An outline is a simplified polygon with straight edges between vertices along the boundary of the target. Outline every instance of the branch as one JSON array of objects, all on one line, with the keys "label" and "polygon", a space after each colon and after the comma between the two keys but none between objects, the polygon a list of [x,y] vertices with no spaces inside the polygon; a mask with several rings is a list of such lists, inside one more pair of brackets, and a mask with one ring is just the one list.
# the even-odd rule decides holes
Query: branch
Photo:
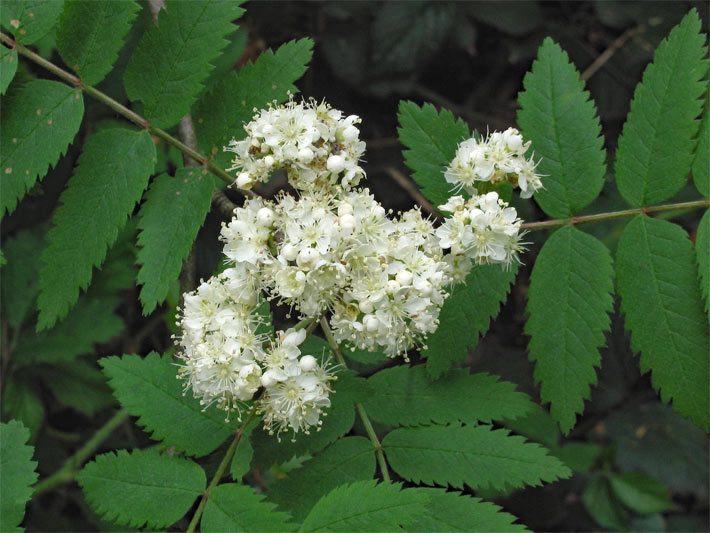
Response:
[{"label": "branch", "polygon": [[561,219],[554,219],[537,222],[531,222],[522,224],[521,228],[525,230],[532,231],[546,229],[566,225],[573,225],[628,217],[640,214],[647,214],[666,211],[687,209],[706,208],[710,207],[710,199],[705,199],[693,201],[645,207],[587,215]]},{"label": "branch", "polygon": [[[234,178],[216,165],[208,158],[171,135],[164,130],[151,125],[148,120],[123,105],[109,96],[91,86],[84,84],[80,78],[68,72],[51,62],[47,60],[20,44],[4,33],[0,32],[0,40],[23,56],[103,103],[120,115],[157,137],[180,150],[184,154],[196,161],[203,167],[229,185],[234,183]],[[239,191],[247,196],[255,196],[252,191]]]}]

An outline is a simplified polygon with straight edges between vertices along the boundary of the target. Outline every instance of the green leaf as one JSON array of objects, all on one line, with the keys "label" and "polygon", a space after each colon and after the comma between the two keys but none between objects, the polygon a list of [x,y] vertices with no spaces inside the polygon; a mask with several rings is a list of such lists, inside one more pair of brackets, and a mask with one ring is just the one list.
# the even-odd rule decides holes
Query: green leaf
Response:
[{"label": "green leaf", "polygon": [[551,453],[557,457],[575,473],[586,473],[590,471],[597,461],[603,449],[600,445],[592,442],[581,442],[571,441],[551,449]]},{"label": "green leaf", "polygon": [[184,388],[182,381],[177,377],[177,366],[169,356],[160,356],[153,352],[144,358],[134,355],[125,355],[120,358],[115,356],[101,359],[100,363],[118,400],[132,416],[137,416],[139,425],[151,433],[151,437],[188,454],[198,456],[206,455],[221,445],[236,429],[237,421],[225,422],[226,413],[213,406],[205,408],[188,393],[183,392]]},{"label": "green leaf", "polygon": [[532,141],[532,150],[536,159],[541,158],[537,171],[544,176],[544,188],[535,194],[535,200],[549,216],[559,218],[571,216],[591,203],[599,194],[603,187],[606,169],[601,128],[594,103],[585,89],[578,71],[570,61],[566,52],[550,38],[546,38],[541,46],[531,71],[526,75],[523,83],[525,90],[519,94],[518,103],[520,107],[517,118],[526,140]]},{"label": "green leaf", "polygon": [[705,111],[703,117],[698,138],[697,146],[692,167],[692,173],[694,182],[696,187],[701,194],[706,197],[710,197],[710,104],[706,103]]},{"label": "green leaf", "polygon": [[478,338],[488,330],[491,319],[497,315],[501,305],[505,300],[517,273],[518,265],[514,263],[510,270],[505,270],[498,265],[475,266],[466,279],[465,283],[455,286],[450,297],[445,301],[440,314],[440,327],[426,339],[427,347],[421,353],[427,360],[427,371],[432,378],[437,379],[445,373],[455,364],[465,359],[469,348],[473,349],[478,342]]},{"label": "green leaf", "polygon": [[18,60],[18,55],[16,50],[7,48],[0,45],[0,95],[4,95],[14,77],[17,70]]},{"label": "green leaf", "polygon": [[453,531],[472,532],[514,532],[526,531],[525,527],[519,524],[515,524],[516,517],[505,512],[497,505],[464,495],[458,492],[447,492],[443,489],[415,489],[427,496],[429,501],[426,507],[426,513],[416,519],[412,525],[405,529],[415,532],[449,532]]},{"label": "green leaf", "polygon": [[666,200],[678,192],[684,185],[691,167],[699,124],[696,119],[702,110],[702,96],[706,88],[705,78],[707,71],[707,52],[704,35],[700,33],[701,23],[696,10],[692,9],[657,48],[653,62],[645,70],[642,81],[636,88],[630,111],[619,140],[615,167],[617,185],[622,196],[631,205],[638,207]]},{"label": "green leaf", "polygon": [[32,441],[36,440],[45,418],[45,409],[41,397],[41,390],[33,376],[25,372],[14,371],[8,376],[3,388],[2,406],[3,418],[18,420],[31,431]]},{"label": "green leaf", "polygon": [[40,312],[38,331],[47,328],[66,315],[78,298],[80,291],[88,286],[92,276],[92,269],[103,264],[108,248],[113,244],[146,187],[156,159],[155,148],[148,131],[136,132],[121,127],[98,131],[86,142],[77,167],[60,199],[61,203],[54,214],[53,225],[47,236],[48,245],[42,254],[39,280],[40,290],[38,305]]},{"label": "green leaf", "polygon": [[290,522],[290,514],[276,510],[275,505],[264,500],[265,495],[256,493],[252,487],[233,484],[221,484],[211,491],[201,523],[201,531],[207,533],[212,532],[241,531],[277,532],[292,531],[296,529],[295,525]]},{"label": "green leaf", "polygon": [[93,0],[89,3],[85,0],[65,0],[56,38],[58,50],[63,60],[82,80],[85,84],[94,85],[100,82],[111,71],[133,22],[141,8],[134,0]]},{"label": "green leaf", "polygon": [[701,288],[705,303],[706,312],[710,306],[710,210],[706,210],[699,224],[697,232],[695,245]]},{"label": "green leaf", "polygon": [[610,485],[616,495],[622,503],[635,512],[641,514],[650,514],[663,512],[673,508],[673,503],[670,499],[668,490],[663,483],[652,477],[640,472],[628,472],[621,474],[613,474],[610,478]]},{"label": "green leaf", "polygon": [[623,508],[620,503],[614,496],[608,480],[601,476],[592,480],[586,488],[582,496],[582,502],[589,513],[599,525],[615,531],[625,530],[628,520],[628,514]]},{"label": "green leaf", "polygon": [[156,450],[134,450],[130,453],[125,450],[119,450],[115,454],[111,452],[100,455],[82,469],[77,478],[91,507],[104,518],[121,525],[136,527],[163,528],[175,523],[189,510],[196,498],[202,494],[206,485],[205,473],[200,466],[189,460],[160,453]]},{"label": "green leaf", "polygon": [[569,432],[576,422],[576,414],[583,412],[585,399],[589,399],[590,385],[596,383],[595,368],[600,365],[601,357],[598,349],[605,343],[604,333],[610,326],[609,312],[613,310],[613,275],[612,258],[607,248],[597,239],[571,226],[567,226],[554,232],[544,245],[535,262],[528,294],[528,318],[525,330],[530,337],[529,357],[535,364],[535,380],[541,383],[541,399],[551,403],[551,413],[564,433]]},{"label": "green leaf", "polygon": [[15,36],[16,40],[25,45],[33,44],[45,37],[55,26],[62,10],[63,1],[53,0],[3,0],[2,7],[0,11],[0,23]]},{"label": "green leaf", "polygon": [[241,139],[246,135],[242,126],[253,118],[254,108],[263,108],[273,101],[282,102],[288,98],[288,94],[299,92],[293,84],[303,75],[312,56],[313,41],[308,38],[285,43],[274,52],[270,50],[263,52],[255,61],[242,67],[238,73],[229,74],[212,90],[202,96],[196,105],[193,113],[196,133],[200,147],[210,157],[216,157],[219,163],[226,167],[230,159],[228,154],[223,153],[222,148],[233,138]]},{"label": "green leaf", "polygon": [[413,172],[412,177],[429,200],[436,206],[445,203],[452,193],[452,185],[444,180],[444,171],[455,155],[459,143],[471,136],[468,126],[463,120],[455,118],[451,112],[445,109],[438,112],[432,104],[425,104],[421,107],[412,102],[402,101],[399,105],[398,119],[399,123],[398,134],[401,143],[407,148],[404,152],[405,163]]},{"label": "green leaf", "polygon": [[32,495],[32,486],[37,479],[36,469],[37,463],[32,460],[34,448],[26,444],[29,438],[29,431],[18,421],[12,420],[7,423],[0,423],[0,470],[2,474],[0,478],[0,531],[15,531],[23,519],[25,512],[25,507]]},{"label": "green leaf", "polygon": [[61,404],[68,406],[85,415],[90,417],[102,410],[116,403],[111,390],[106,383],[105,378],[98,368],[95,360],[78,360],[69,364],[55,365],[43,365],[34,369],[42,378],[43,382]]},{"label": "green leaf", "polygon": [[27,318],[33,309],[37,291],[37,275],[39,267],[38,256],[44,244],[42,233],[37,229],[19,231],[14,237],[7,240],[3,243],[7,263],[3,270],[0,279],[0,286],[2,290],[2,307],[4,316],[10,326],[14,328],[19,328]]},{"label": "green leaf", "polygon": [[403,526],[412,525],[424,512],[429,499],[423,491],[415,490],[401,490],[401,484],[385,483],[377,483],[373,481],[363,481],[335,488],[317,503],[305,519],[300,530],[304,532],[319,531],[340,531],[344,532],[365,531],[385,531],[398,530]]},{"label": "green leaf", "polygon": [[[369,389],[364,379],[354,377],[353,373],[346,371],[342,371],[337,374],[338,378],[333,384],[334,392],[330,395],[331,405],[325,412],[324,424],[319,431],[313,431],[307,435],[299,434],[294,441],[284,438],[279,442],[275,437],[260,429],[255,430],[252,437],[256,455],[257,464],[266,467],[287,461],[293,457],[317,452],[347,433],[353,426],[355,419],[354,403],[364,399],[368,394]],[[312,335],[301,346],[301,350],[304,355],[309,353],[318,359],[324,351],[310,346],[318,343],[314,339],[320,339]]]},{"label": "green leaf", "polygon": [[37,333],[30,331],[23,332],[12,361],[19,366],[25,366],[37,363],[69,363],[81,355],[93,352],[95,344],[105,343],[120,334],[124,327],[123,320],[114,313],[118,300],[112,297],[101,297],[91,294],[82,296],[67,317],[48,330]]},{"label": "green leaf", "polygon": [[239,7],[240,2],[225,0],[188,1],[182,0],[170,0],[160,12],[157,24],[149,28],[142,37],[126,68],[124,79],[126,93],[131,100],[143,102],[145,115],[153,125],[164,128],[174,125],[187,113],[203,88],[203,84],[213,67],[212,63],[228,43],[227,36],[237,29],[232,22],[240,17],[244,10]]},{"label": "green leaf", "polygon": [[704,312],[693,248],[684,230],[672,223],[639,215],[626,226],[619,240],[616,261],[617,278],[622,310],[626,318],[626,325],[631,333],[631,345],[634,351],[641,353],[640,365],[642,372],[652,371],[652,384],[665,402],[673,402],[674,409],[706,430],[710,427],[710,402],[707,380],[709,369],[708,352],[708,321]]},{"label": "green leaf", "polygon": [[301,520],[321,497],[340,485],[351,482],[372,479],[375,473],[375,452],[368,438],[359,437],[347,437],[339,440],[305,463],[302,467],[292,471],[289,476],[274,483],[267,494],[269,498],[283,508],[291,511],[295,519]]},{"label": "green leaf", "polygon": [[249,33],[247,29],[240,27],[229,37],[229,43],[218,58],[213,63],[214,67],[205,81],[205,88],[202,92],[210,90],[215,87],[218,82],[222,81],[229,73],[233,71],[243,55],[249,40]]},{"label": "green leaf", "polygon": [[412,367],[401,365],[380,371],[367,380],[376,393],[368,396],[364,404],[370,416],[374,421],[390,426],[456,422],[469,422],[513,419],[523,416],[532,410],[533,405],[528,395],[516,391],[515,385],[488,374],[470,374],[468,369],[457,369],[435,382],[428,379],[424,365]]},{"label": "green leaf", "polygon": [[165,300],[172,284],[179,276],[183,263],[189,254],[198,232],[203,223],[210,208],[215,179],[212,175],[193,167],[185,167],[177,170],[174,177],[164,173],[155,179],[147,193],[139,215],[139,227],[141,231],[137,241],[140,247],[137,259],[141,266],[138,276],[138,283],[143,285],[140,295],[144,314],[150,314],[158,304]]},{"label": "green leaf", "polygon": [[251,463],[254,454],[254,450],[251,441],[251,434],[254,428],[261,420],[255,419],[246,429],[238,443],[235,453],[230,464],[230,475],[234,481],[238,482],[251,470]]},{"label": "green leaf", "polygon": [[83,116],[84,108],[81,92],[64,84],[52,81],[37,79],[29,82],[9,95],[3,102],[3,126],[0,132],[0,169],[2,176],[0,183],[0,216],[13,211],[19,201],[36,182],[38,178],[42,178],[66,151],[78,130]]},{"label": "green leaf", "polygon": [[555,457],[548,455],[548,450],[537,444],[526,442],[523,437],[510,435],[506,429],[493,430],[489,425],[474,426],[437,426],[397,429],[385,436],[382,442],[390,465],[402,477],[413,482],[462,488],[464,484],[476,489],[506,490],[510,488],[519,488],[525,485],[536,486],[571,476],[570,470]]}]

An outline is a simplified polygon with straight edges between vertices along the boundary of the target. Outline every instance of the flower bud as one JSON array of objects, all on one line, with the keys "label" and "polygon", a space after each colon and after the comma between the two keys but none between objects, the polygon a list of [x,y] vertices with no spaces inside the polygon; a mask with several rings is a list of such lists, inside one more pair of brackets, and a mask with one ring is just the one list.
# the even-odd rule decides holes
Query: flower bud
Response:
[{"label": "flower bud", "polygon": [[339,155],[331,155],[327,160],[326,166],[329,171],[333,173],[338,173],[342,171],[345,167],[345,161],[343,157]]},{"label": "flower bud", "polygon": [[317,366],[317,360],[312,355],[306,355],[300,358],[299,364],[300,368],[305,372],[309,372],[314,370]]},{"label": "flower bud", "polygon": [[272,210],[267,207],[263,207],[258,210],[257,215],[257,219],[259,223],[264,226],[271,226],[274,220],[274,214]]},{"label": "flower bud", "polygon": [[407,270],[400,270],[395,277],[396,281],[402,286],[407,286],[411,284],[413,276],[412,273]]},{"label": "flower bud", "polygon": [[291,244],[286,243],[281,250],[281,256],[288,261],[294,261],[298,254],[298,249]]},{"label": "flower bud", "polygon": [[237,187],[241,189],[250,189],[253,185],[253,180],[248,173],[243,172],[238,175],[236,182]]}]

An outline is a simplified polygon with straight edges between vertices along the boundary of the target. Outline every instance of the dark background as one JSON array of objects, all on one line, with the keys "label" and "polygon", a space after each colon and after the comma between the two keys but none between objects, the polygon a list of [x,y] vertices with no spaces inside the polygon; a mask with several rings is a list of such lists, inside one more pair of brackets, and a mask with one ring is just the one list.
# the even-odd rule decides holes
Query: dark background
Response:
[{"label": "dark background", "polygon": [[[636,86],[658,43],[692,6],[698,8],[707,28],[708,11],[706,2],[278,2],[248,2],[235,43],[234,68],[256,57],[262,50],[296,38],[311,37],[316,43],[312,65],[299,85],[304,96],[327,99],[334,107],[362,116],[362,136],[367,142],[367,184],[386,207],[402,211],[415,205],[396,132],[398,101],[407,99],[446,107],[481,132],[515,126],[517,95],[543,37],[550,35],[565,49],[584,76],[599,113],[610,162]],[[615,522],[636,531],[708,531],[708,443],[706,435],[659,402],[647,375],[640,376],[637,357],[631,354],[621,318],[615,316],[592,397],[572,434],[564,441],[596,452],[582,471],[570,480],[509,495],[489,495],[533,530],[595,530]],[[477,371],[497,373],[539,399],[526,353],[527,338],[523,331],[529,272],[545,233],[534,233],[515,286],[498,318],[465,363]],[[28,376],[44,411],[33,431],[42,475],[50,473],[111,415],[110,394],[104,408],[88,415],[66,403],[42,381]],[[581,497],[590,482],[606,471],[640,470],[661,480],[672,493],[677,509],[663,515],[638,516],[601,497],[596,505],[583,505]],[[142,317],[135,287],[125,290],[119,312],[127,325],[122,336],[98,348],[93,356],[169,350],[173,311],[165,305],[149,317]],[[31,503],[26,524],[33,530],[108,528],[87,507],[77,486],[68,486]],[[70,174],[78,152],[74,147],[2,226],[2,239],[49,220],[57,198]],[[214,209],[198,239],[195,256],[197,277],[207,277],[215,270],[220,251],[216,237],[223,215]],[[544,413],[515,428],[543,443],[562,439]],[[599,212],[625,207],[613,188],[612,164],[602,196],[586,211]],[[104,448],[141,445],[147,438],[128,423],[105,444]],[[584,226],[613,250],[624,221]],[[107,109],[87,98],[85,130],[113,117]],[[121,73],[125,52],[116,71],[99,87],[122,100]],[[545,218],[531,201],[517,204],[522,217],[531,221]],[[692,212],[675,218],[693,235],[700,215]],[[49,38],[39,45],[42,53],[61,64]],[[595,72],[586,70],[606,51],[614,52]],[[693,199],[698,195],[690,184],[676,199]],[[130,52],[141,32],[138,23],[125,48]],[[179,164],[174,153],[167,153],[165,166]],[[26,70],[17,75],[45,77],[44,72]],[[92,384],[97,394],[109,394],[100,384]]]}]

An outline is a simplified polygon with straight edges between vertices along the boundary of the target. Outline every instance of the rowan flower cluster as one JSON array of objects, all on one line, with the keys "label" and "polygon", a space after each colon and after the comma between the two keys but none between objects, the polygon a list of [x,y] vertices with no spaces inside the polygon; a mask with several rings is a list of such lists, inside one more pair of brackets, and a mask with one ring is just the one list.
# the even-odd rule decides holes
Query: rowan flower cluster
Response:
[{"label": "rowan flower cluster", "polygon": [[259,111],[245,128],[247,137],[224,148],[235,153],[232,170],[236,171],[236,185],[244,189],[268,180],[273,172],[284,168],[295,195],[282,192],[275,199],[251,198],[234,211],[234,218],[223,225],[220,236],[229,267],[187,295],[180,319],[182,372],[187,387],[206,405],[214,402],[225,410],[238,410],[240,403],[255,398],[266,429],[277,434],[288,429],[302,433],[320,425],[323,412],[330,404],[329,396],[334,375],[327,361],[319,361],[314,354],[303,354],[300,348],[307,334],[304,330],[279,332],[275,340],[264,334],[257,308],[263,298],[288,307],[299,319],[315,322],[325,317],[336,341],[355,348],[382,352],[394,358],[424,345],[427,336],[437,330],[440,311],[452,283],[463,281],[473,264],[497,263],[506,266],[518,257],[521,219],[495,192],[478,195],[475,181],[515,181],[525,196],[541,186],[533,163],[523,157],[529,147],[515,130],[492,134],[483,144],[472,139],[461,144],[445,178],[471,193],[472,197],[454,196],[439,209],[451,215],[437,227],[416,208],[395,216],[380,205],[366,188],[356,188],[364,174],[358,163],[364,152],[364,143],[359,140],[358,116],[346,116],[324,103],[292,101]]},{"label": "rowan flower cluster", "polygon": [[507,182],[520,189],[522,198],[529,198],[542,187],[541,177],[536,172],[536,164],[532,158],[526,158],[525,154],[529,150],[530,142],[525,142],[519,132],[513,128],[509,128],[503,132],[494,132],[481,141],[471,138],[460,143],[455,156],[446,170],[444,175],[447,182],[453,184],[458,190],[462,189],[473,195],[479,194],[484,183],[494,185]]}]

